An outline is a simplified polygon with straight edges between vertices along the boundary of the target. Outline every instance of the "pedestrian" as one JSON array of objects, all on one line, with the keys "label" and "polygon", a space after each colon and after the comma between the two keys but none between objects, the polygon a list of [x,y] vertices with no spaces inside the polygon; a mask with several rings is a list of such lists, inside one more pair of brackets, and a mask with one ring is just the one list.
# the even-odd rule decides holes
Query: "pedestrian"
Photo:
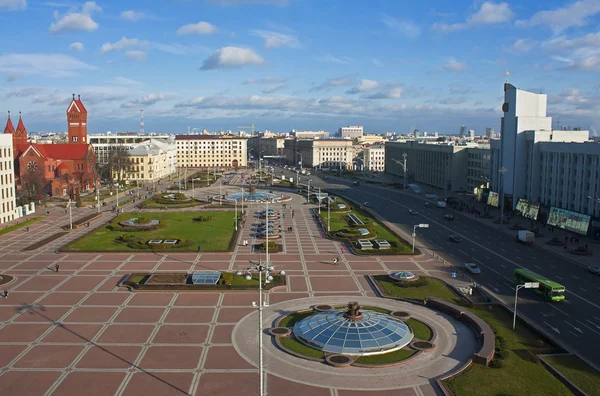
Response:
[{"label": "pedestrian", "polygon": [[345,249],[343,248],[345,247],[341,247],[341,254],[344,254]]},{"label": "pedestrian", "polygon": [[47,211],[46,214],[49,215],[49,211]]},{"label": "pedestrian", "polygon": [[57,262],[55,265],[55,271],[58,272],[59,272],[59,265]]},{"label": "pedestrian", "polygon": [[[282,215],[285,220],[285,214]],[[293,217],[293,216],[292,215],[292,217]]]},{"label": "pedestrian", "polygon": [[29,226],[26,227],[26,232],[29,232]]},{"label": "pedestrian", "polygon": [[564,247],[564,251],[567,252],[568,247],[566,244]]},{"label": "pedestrian", "polygon": [[325,234],[323,233],[321,233],[321,237],[324,238],[325,236]]},{"label": "pedestrian", "polygon": [[4,290],[3,295],[4,298],[7,298],[8,296],[8,291],[6,290]]},{"label": "pedestrian", "polygon": [[589,250],[588,249],[588,244],[585,244],[585,251]]},{"label": "pedestrian", "polygon": [[576,239],[576,244],[579,244],[579,239],[577,236],[576,238],[575,241]]},{"label": "pedestrian", "polygon": [[333,262],[334,266],[338,264],[338,259],[336,256],[333,260]]}]

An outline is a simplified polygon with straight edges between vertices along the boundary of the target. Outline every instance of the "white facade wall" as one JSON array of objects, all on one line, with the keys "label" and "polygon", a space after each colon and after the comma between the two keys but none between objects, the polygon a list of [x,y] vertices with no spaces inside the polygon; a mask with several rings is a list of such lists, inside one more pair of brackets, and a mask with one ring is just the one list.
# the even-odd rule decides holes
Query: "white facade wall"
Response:
[{"label": "white facade wall", "polygon": [[352,138],[357,138],[363,136],[363,126],[349,126],[347,127],[341,127],[339,130],[339,136],[342,137]]},{"label": "white facade wall", "polygon": [[236,137],[203,135],[176,135],[177,155],[177,166],[187,168],[224,168],[247,167],[247,139]]},{"label": "white facade wall", "polygon": [[139,135],[112,135],[105,134],[101,135],[88,135],[88,142],[93,145],[97,163],[102,164],[107,164],[111,155],[114,151],[120,151],[124,152],[133,148],[138,144],[153,139],[167,140],[170,136],[166,135],[162,135],[154,136],[137,134]]},{"label": "white facade wall", "polygon": [[13,165],[14,161],[13,154],[13,142],[11,134],[0,134],[0,224],[10,221],[15,219],[16,201],[16,196],[14,180],[14,172]]},{"label": "white facade wall", "polygon": [[364,159],[366,170],[376,172],[385,172],[385,146],[372,146],[374,147],[364,148]]}]

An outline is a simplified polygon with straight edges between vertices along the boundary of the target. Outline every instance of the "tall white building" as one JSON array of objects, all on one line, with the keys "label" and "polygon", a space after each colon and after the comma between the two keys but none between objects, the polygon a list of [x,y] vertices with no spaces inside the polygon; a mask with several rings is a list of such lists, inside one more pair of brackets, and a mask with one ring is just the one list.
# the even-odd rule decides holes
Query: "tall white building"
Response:
[{"label": "tall white building", "polygon": [[461,125],[459,133],[459,138],[461,138],[461,139],[465,137],[466,127],[465,125]]},{"label": "tall white building", "polygon": [[16,203],[14,177],[13,160],[14,162],[13,151],[13,138],[12,134],[5,133],[0,135],[0,224],[10,221],[15,219],[15,213]]},{"label": "tall white building", "polygon": [[284,154],[287,161],[292,164],[297,165],[301,163],[304,168],[315,168],[352,169],[352,164],[354,156],[354,149],[352,140],[346,139],[295,139],[285,141]]},{"label": "tall white building", "polygon": [[385,172],[385,145],[377,145],[365,148],[363,152],[364,158],[364,165],[366,170],[376,172]]},{"label": "tall white building", "polygon": [[488,127],[486,129],[486,136],[488,140],[494,138],[495,133],[494,128]]},{"label": "tall white building", "polygon": [[352,139],[357,138],[363,136],[363,126],[346,126],[348,127],[343,127],[339,128],[338,135],[339,133],[339,137],[352,138]]},{"label": "tall white building", "polygon": [[[151,139],[142,143],[135,144],[134,147],[124,152],[125,163],[118,178],[121,180],[140,181],[155,181],[172,174],[176,172],[177,160],[177,148],[173,137],[165,141],[156,139]],[[114,177],[118,177],[115,172]]]},{"label": "tall white building", "polygon": [[107,134],[102,134],[88,135],[88,142],[93,146],[96,157],[97,164],[107,164],[113,152],[125,152],[136,147],[137,144],[153,139],[165,140],[169,138],[169,135],[158,135],[154,136],[142,134],[125,132],[127,133]]},{"label": "tall white building", "polygon": [[247,139],[238,136],[218,135],[176,135],[175,139],[177,147],[177,162],[179,167],[208,168],[230,168],[247,167]]}]

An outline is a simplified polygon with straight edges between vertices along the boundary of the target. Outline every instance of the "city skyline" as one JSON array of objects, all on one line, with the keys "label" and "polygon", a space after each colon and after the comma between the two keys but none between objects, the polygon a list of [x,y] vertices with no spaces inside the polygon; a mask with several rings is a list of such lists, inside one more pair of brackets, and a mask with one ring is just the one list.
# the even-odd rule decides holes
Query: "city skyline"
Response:
[{"label": "city skyline", "polygon": [[399,4],[331,1],[324,4],[310,0],[212,0],[149,5],[139,1],[58,3],[17,0],[0,1],[6,31],[19,32],[19,40],[5,33],[0,54],[0,109],[15,116],[21,111],[30,131],[63,131],[64,105],[71,100],[71,92],[80,93],[90,111],[89,133],[139,131],[140,109],[144,109],[146,131],[184,133],[190,128],[237,130],[237,126],[254,124],[258,130],[326,130],[333,132],[343,125],[365,125],[365,132],[382,133],[389,130],[404,134],[415,129],[432,133],[457,134],[461,124],[483,136],[487,126],[499,131],[505,71],[510,71],[509,81],[520,88],[548,94],[549,114],[562,125],[589,129],[594,135],[600,118],[599,78],[592,72],[600,70],[599,39],[600,5],[595,1],[552,1],[540,9],[533,1],[520,2],[464,1],[404,7]]}]

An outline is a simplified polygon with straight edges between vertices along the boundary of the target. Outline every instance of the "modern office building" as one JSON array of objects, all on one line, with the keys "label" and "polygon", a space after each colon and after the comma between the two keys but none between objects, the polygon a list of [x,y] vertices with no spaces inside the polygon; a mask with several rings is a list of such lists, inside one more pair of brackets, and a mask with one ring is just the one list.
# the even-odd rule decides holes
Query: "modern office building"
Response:
[{"label": "modern office building", "polygon": [[352,138],[350,139],[358,138],[362,136],[363,136],[363,126],[346,126],[348,127],[343,127],[339,128],[338,132],[338,136],[344,138]]},{"label": "modern office building", "polygon": [[329,132],[323,131],[298,131],[292,130],[291,135],[298,139],[310,139],[323,138],[327,138],[330,136]]},{"label": "modern office building", "polygon": [[148,181],[157,181],[176,172],[177,162],[177,148],[173,137],[165,140],[151,139],[140,143],[134,144],[134,147],[124,152],[125,163],[121,169],[115,169],[113,175],[114,179],[143,182]]},{"label": "modern office building", "polygon": [[466,127],[465,125],[461,125],[459,133],[459,138],[461,138],[461,139],[465,137]]},{"label": "modern office building", "polygon": [[99,164],[107,164],[114,152],[125,152],[136,147],[137,144],[145,142],[151,139],[166,141],[169,137],[169,135],[158,135],[154,136],[136,133],[124,132],[119,132],[115,134],[100,134],[88,135],[88,140],[93,147],[96,155],[96,159]]},{"label": "modern office building", "polygon": [[368,147],[363,150],[364,161],[364,165],[367,171],[376,172],[385,172],[385,145],[377,145],[375,146]]},{"label": "modern office building", "polygon": [[491,153],[489,145],[481,145],[478,147],[467,147],[467,191],[471,193],[477,194],[479,190],[484,190],[489,188],[490,179],[489,178]]},{"label": "modern office building", "polygon": [[302,164],[302,167],[309,168],[315,168],[348,169],[352,169],[352,164],[354,151],[352,139],[294,139],[292,140],[285,140],[284,154],[287,162],[296,165]]},{"label": "modern office building", "polygon": [[10,221],[15,219],[16,197],[14,178],[14,169],[13,164],[14,160],[13,149],[13,136],[10,134],[0,134],[0,218],[0,224]]},{"label": "modern office building", "polygon": [[177,150],[177,161],[178,167],[191,168],[214,168],[229,169],[234,168],[247,167],[248,160],[247,149],[247,138],[243,138],[238,136],[222,135],[176,135],[175,139]]},{"label": "modern office building", "polygon": [[494,128],[488,127],[486,129],[486,136],[488,140],[490,140],[495,137],[495,133]]}]

